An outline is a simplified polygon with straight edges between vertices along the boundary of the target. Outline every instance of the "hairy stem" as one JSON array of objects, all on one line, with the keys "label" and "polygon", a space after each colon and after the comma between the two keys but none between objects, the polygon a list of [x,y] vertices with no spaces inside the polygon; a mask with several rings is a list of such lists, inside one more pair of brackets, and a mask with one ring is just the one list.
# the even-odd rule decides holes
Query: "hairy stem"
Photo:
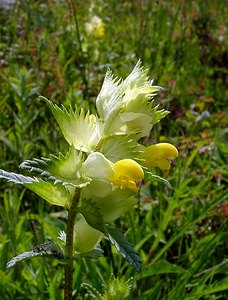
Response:
[{"label": "hairy stem", "polygon": [[65,285],[64,296],[64,300],[72,300],[73,284],[73,262],[72,258],[73,254],[73,242],[74,234],[73,236],[74,229],[74,225],[77,212],[77,209],[80,197],[80,189],[76,189],[72,203],[69,209],[68,216],[67,224],[66,241],[66,256],[68,260],[66,264],[65,265]]}]

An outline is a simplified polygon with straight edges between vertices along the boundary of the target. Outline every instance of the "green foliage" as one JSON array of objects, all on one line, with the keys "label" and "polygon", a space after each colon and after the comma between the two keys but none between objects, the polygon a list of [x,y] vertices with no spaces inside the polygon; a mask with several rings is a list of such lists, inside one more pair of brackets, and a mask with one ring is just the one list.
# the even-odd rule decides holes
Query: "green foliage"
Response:
[{"label": "green foliage", "polygon": [[105,224],[104,223],[102,214],[94,201],[90,199],[83,199],[83,200],[78,210],[84,217],[89,225],[90,225],[98,230],[102,232],[104,232],[104,228]]},{"label": "green foliage", "polygon": [[[179,146],[180,155],[169,172],[155,174],[151,184],[143,183],[138,201],[137,211],[128,213],[117,225],[135,247],[142,260],[141,273],[135,273],[106,241],[102,242],[105,258],[101,257],[94,260],[84,257],[75,261],[74,286],[75,299],[91,299],[92,295],[103,297],[105,288],[109,292],[109,281],[114,272],[114,278],[134,278],[129,299],[176,299],[193,300],[226,299],[227,287],[227,195],[226,190],[228,169],[227,148],[227,116],[225,111],[227,94],[226,86],[227,74],[224,64],[227,58],[226,24],[227,6],[226,1],[128,1],[103,3],[96,1],[64,1],[29,1],[21,0],[9,10],[0,7],[0,62],[1,66],[0,95],[0,168],[15,171],[18,164],[32,157],[46,157],[55,150],[67,154],[68,148],[57,128],[53,117],[38,96],[42,95],[66,107],[80,106],[86,112],[88,108],[94,109],[95,99],[102,84],[103,75],[109,66],[115,74],[125,77],[140,58],[156,80],[156,84],[165,88],[159,91],[159,102],[172,113],[164,119],[162,129],[158,123],[146,143],[169,141]],[[1,182],[0,193],[0,289],[2,299],[63,299],[63,279],[62,265],[58,259],[35,258],[18,262],[13,269],[6,270],[7,262],[37,245],[44,245],[46,238],[55,240],[58,232],[65,229],[66,214],[57,207],[51,207],[22,186],[14,186]],[[88,38],[84,25],[94,15],[98,15],[104,23],[105,31],[103,38]],[[134,156],[135,144],[126,137],[126,145],[120,144],[118,149],[110,149],[108,141],[102,147],[111,158],[116,151],[121,158],[121,150],[128,146]],[[30,177],[0,172],[1,176],[15,182],[22,183]],[[52,110],[61,117],[61,113],[71,113],[73,122],[81,116],[73,111],[58,110],[54,104]],[[55,154],[53,168],[60,167],[66,158]],[[163,176],[171,183],[169,187],[158,180]],[[26,167],[43,169],[34,161]],[[38,186],[42,194],[46,187],[42,184]],[[63,191],[62,185],[57,184],[55,189]],[[113,238],[118,240],[119,234],[115,232]],[[48,189],[48,196],[55,193]],[[122,235],[118,244],[122,245]]]},{"label": "green foliage", "polygon": [[36,246],[32,251],[26,252],[23,253],[11,259],[7,264],[7,268],[11,268],[12,267],[18,262],[22,260],[31,258],[39,256],[49,256],[61,259],[65,258],[64,257],[63,252],[59,245],[53,241],[49,241],[41,245]]},{"label": "green foliage", "polygon": [[20,166],[20,168],[25,169],[32,173],[38,173],[42,177],[57,184],[67,185],[80,186],[86,185],[88,183],[88,179],[84,178],[77,170],[82,164],[82,155],[80,152],[79,155],[74,147],[70,147],[69,151],[64,156],[61,152],[57,155],[50,155],[50,158],[46,158],[27,160],[23,162]]},{"label": "green foliage", "polygon": [[93,201],[89,199],[85,199],[79,209],[79,212],[81,212],[85,218],[89,225],[104,233],[107,238],[122,256],[139,272],[140,268],[141,260],[138,254],[133,248],[132,246],[122,234],[118,230],[118,229],[108,224],[104,223],[102,215],[99,209]]},{"label": "green foliage", "polygon": [[134,267],[137,272],[140,272],[141,266],[141,260],[138,254],[133,248],[132,246],[127,240],[117,229],[110,226],[105,226],[105,234],[110,241],[121,255]]},{"label": "green foliage", "polygon": [[117,300],[126,299],[129,295],[132,288],[132,278],[131,278],[127,280],[124,276],[121,278],[111,278],[108,283],[104,293],[103,299],[106,300]]}]

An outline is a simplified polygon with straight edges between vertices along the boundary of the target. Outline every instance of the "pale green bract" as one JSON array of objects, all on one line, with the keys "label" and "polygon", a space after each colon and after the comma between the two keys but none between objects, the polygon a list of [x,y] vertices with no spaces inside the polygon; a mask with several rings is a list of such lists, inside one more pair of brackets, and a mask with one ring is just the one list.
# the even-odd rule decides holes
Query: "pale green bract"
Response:
[{"label": "pale green bract", "polygon": [[60,153],[57,155],[50,155],[50,158],[43,158],[39,159],[27,160],[20,165],[20,168],[29,170],[31,172],[36,172],[41,174],[41,176],[46,177],[50,180],[54,181],[55,184],[60,183],[64,185],[72,185],[78,187],[82,187],[90,181],[89,179],[82,174],[81,169],[83,162],[83,154],[75,149],[74,146],[70,146],[69,150],[65,156]]},{"label": "pale green bract", "polygon": [[106,73],[106,74],[101,90],[98,96],[97,95],[96,103],[97,111],[102,121],[105,125],[105,127],[104,131],[106,132],[108,127],[113,120],[119,112],[121,108],[123,92],[121,90],[119,85],[120,81],[121,80],[115,79],[114,79],[112,74],[110,70]]},{"label": "pale green bract", "polygon": [[56,105],[52,103],[47,99],[42,97],[46,102],[51,110],[56,120],[59,125],[64,136],[66,140],[69,144],[74,146],[77,150],[81,150],[85,152],[91,152],[94,148],[98,142],[101,137],[102,127],[101,123],[99,121],[96,116],[92,114],[86,113],[82,110],[78,112],[77,110],[73,112],[72,106],[68,111],[63,105],[61,109]]},{"label": "pale green bract", "polygon": [[135,135],[135,138],[138,139],[144,136],[148,135],[153,125],[168,114],[168,112],[164,110],[158,110],[158,106],[153,108],[153,98],[161,88],[157,86],[152,86],[152,83],[147,76],[147,71],[141,67],[141,62],[139,61],[128,77],[123,81],[114,77],[110,71],[106,74],[101,91],[97,98],[96,103],[98,113],[101,119],[104,123],[103,133],[105,136],[126,134],[129,135]]}]

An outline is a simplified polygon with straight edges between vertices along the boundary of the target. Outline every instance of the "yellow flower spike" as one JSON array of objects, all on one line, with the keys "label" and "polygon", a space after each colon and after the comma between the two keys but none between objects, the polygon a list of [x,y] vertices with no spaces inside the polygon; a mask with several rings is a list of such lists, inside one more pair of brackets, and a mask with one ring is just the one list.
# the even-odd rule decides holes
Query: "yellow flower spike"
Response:
[{"label": "yellow flower spike", "polygon": [[113,164],[113,168],[114,172],[111,178],[110,179],[113,183],[114,184],[121,187],[122,188],[128,188],[137,191],[139,187],[138,185],[140,181],[144,179],[144,174],[143,170],[139,164],[133,160],[131,159],[123,159]]},{"label": "yellow flower spike", "polygon": [[101,24],[96,28],[97,30],[97,34],[98,38],[102,38],[104,36],[105,32],[105,28],[103,23]]},{"label": "yellow flower spike", "polygon": [[176,158],[178,155],[178,151],[174,145],[167,143],[159,143],[147,147],[145,148],[143,153],[141,153],[139,157],[145,160],[142,164],[148,167],[158,167],[163,170],[171,168],[170,167],[170,162],[169,160]]},{"label": "yellow flower spike", "polygon": [[85,29],[88,36],[94,36],[92,37],[102,38],[104,36],[105,32],[105,27],[103,22],[102,19],[97,16],[93,16],[90,21],[85,23]]}]

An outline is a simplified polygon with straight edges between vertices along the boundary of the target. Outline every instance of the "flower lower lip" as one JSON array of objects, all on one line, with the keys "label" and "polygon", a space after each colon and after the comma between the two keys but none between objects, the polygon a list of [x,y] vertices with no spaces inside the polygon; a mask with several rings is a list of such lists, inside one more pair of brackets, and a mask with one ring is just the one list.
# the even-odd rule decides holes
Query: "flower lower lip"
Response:
[{"label": "flower lower lip", "polygon": [[143,179],[141,180],[137,182],[136,181],[136,185],[139,189],[145,182]]}]

